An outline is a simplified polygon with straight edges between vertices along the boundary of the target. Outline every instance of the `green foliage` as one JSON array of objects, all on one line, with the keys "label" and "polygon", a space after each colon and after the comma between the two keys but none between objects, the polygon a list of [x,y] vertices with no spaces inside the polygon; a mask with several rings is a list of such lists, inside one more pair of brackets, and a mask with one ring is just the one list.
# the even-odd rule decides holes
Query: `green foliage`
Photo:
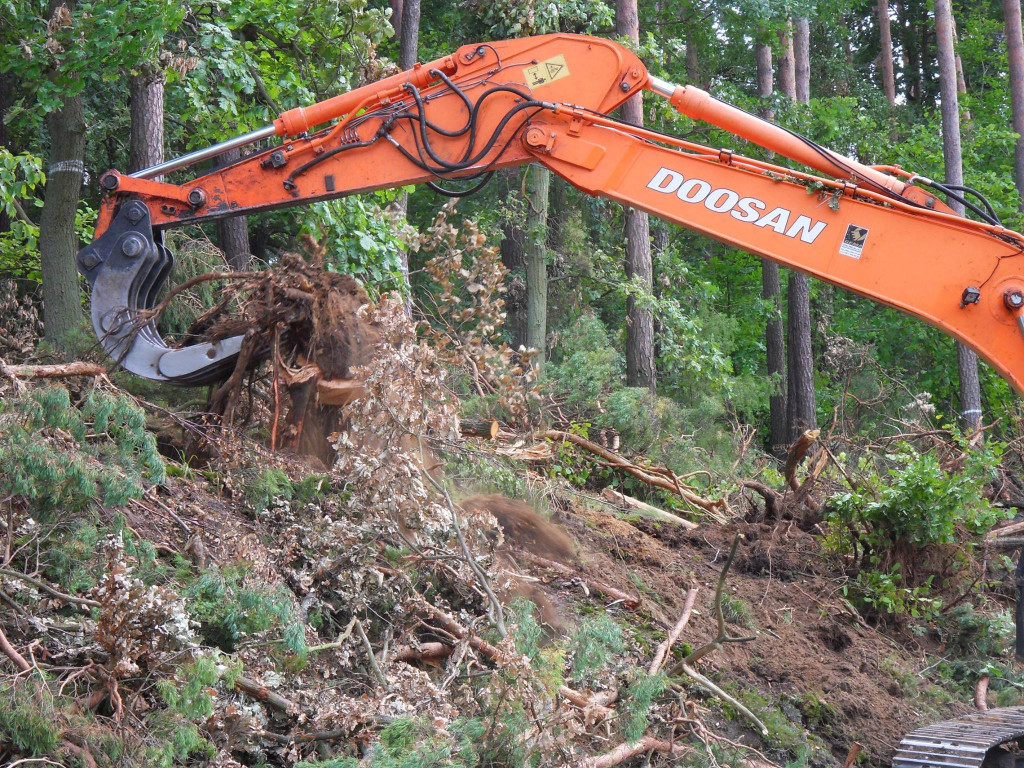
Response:
[{"label": "green foliage", "polygon": [[727,622],[748,628],[753,628],[755,625],[754,614],[751,605],[744,599],[725,592],[722,595],[721,604],[723,615]]},{"label": "green foliage", "polygon": [[621,627],[604,614],[583,619],[570,641],[570,651],[572,662],[570,677],[576,682],[586,683],[609,663],[614,655],[625,650]]},{"label": "green foliage", "polygon": [[6,683],[0,686],[0,738],[28,756],[44,756],[54,751],[59,743],[60,733],[54,714],[52,697],[48,690],[33,678],[12,684]]},{"label": "green foliage", "polygon": [[643,670],[638,669],[629,684],[624,698],[619,708],[620,714],[620,729],[626,742],[635,742],[643,736],[649,725],[648,713],[655,698],[664,690],[667,680],[663,672],[652,676],[647,675]]},{"label": "green foliage", "polygon": [[942,600],[931,595],[931,577],[922,585],[910,587],[903,586],[900,563],[894,563],[889,572],[867,570],[858,572],[852,580],[843,587],[843,594],[851,599],[860,610],[868,609],[871,614],[896,617],[906,616],[929,620],[934,618],[942,608]]},{"label": "green foliage", "polygon": [[[446,768],[471,768],[479,764],[477,752],[475,746],[484,734],[485,725],[477,720],[458,720],[445,730],[434,728],[426,720],[406,718],[393,721],[382,731],[373,751],[369,768],[429,768],[442,765]],[[298,764],[298,768],[351,768],[360,763],[349,758],[338,758],[321,762],[303,762]]]},{"label": "green foliage", "polygon": [[145,482],[161,483],[165,480],[164,464],[156,449],[155,439],[145,428],[145,415],[128,396],[92,389],[81,402],[72,404],[68,390],[56,386],[32,391],[20,398],[0,404],[0,462],[6,469],[0,476],[0,494],[18,498],[36,516],[46,520],[55,511],[80,513],[96,500],[110,506],[122,506],[130,499],[141,497]]},{"label": "green foliage", "polygon": [[275,629],[279,634],[278,642],[297,663],[304,664],[308,653],[303,626],[296,615],[289,594],[282,588],[271,590],[262,585],[251,585],[246,582],[247,569],[242,564],[220,568],[210,568],[205,570],[185,588],[184,594],[188,598],[187,608],[191,617],[199,623],[202,636],[207,643],[227,652],[234,652],[242,638]]},{"label": "green foliage", "polygon": [[255,512],[260,513],[265,512],[274,500],[280,498],[291,500],[293,493],[293,487],[290,479],[283,471],[277,468],[272,467],[267,469],[251,473],[245,482],[243,488],[243,495],[247,506]]}]

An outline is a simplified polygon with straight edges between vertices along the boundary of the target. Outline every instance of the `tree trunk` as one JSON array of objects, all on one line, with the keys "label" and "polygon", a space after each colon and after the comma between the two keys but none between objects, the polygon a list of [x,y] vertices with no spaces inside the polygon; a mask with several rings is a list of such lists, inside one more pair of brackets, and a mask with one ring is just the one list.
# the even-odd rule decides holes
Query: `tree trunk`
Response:
[{"label": "tree trunk", "polygon": [[402,0],[390,0],[390,6],[392,11],[391,22],[393,29],[393,34],[392,39],[396,39],[400,40],[403,9],[404,4]]},{"label": "tree trunk", "polygon": [[[953,20],[950,0],[935,0],[935,26],[938,54],[945,175],[946,184],[963,185],[962,157],[955,58],[953,36]],[[957,342],[957,354],[960,394],[961,422],[964,430],[973,431],[980,426],[982,417],[977,355],[972,351]],[[963,205],[951,200],[947,204],[963,216]]]},{"label": "tree trunk", "polygon": [[[766,259],[761,259],[762,297],[773,305],[773,311],[765,325],[766,358],[767,373],[772,382],[769,397],[770,421],[769,446],[772,453],[780,457],[785,456],[787,447],[785,378],[786,374],[786,359],[782,320],[780,268],[777,264]],[[764,120],[773,120],[774,114],[767,100],[774,91],[772,53],[769,44],[757,44],[755,51],[758,96],[764,101],[759,111]],[[795,89],[795,77],[790,81]]]},{"label": "tree trunk", "polygon": [[570,211],[568,199],[569,183],[560,177],[553,176],[550,182],[549,205],[547,220],[547,246],[558,254],[565,251],[567,237],[566,228]]},{"label": "tree trunk", "polygon": [[1024,211],[1024,39],[1022,39],[1022,17],[1020,0],[1003,0],[1003,5],[1005,20],[1005,33],[1008,51],[1009,67],[1010,93],[1012,108],[1012,126],[1017,135],[1015,146],[1014,163],[1015,180],[1020,198],[1020,208]]},{"label": "tree trunk", "polygon": [[[788,284],[787,338],[787,380],[786,417],[789,443],[796,440],[805,430],[816,428],[816,399],[814,385],[814,365],[811,332],[810,295],[808,279],[804,274],[790,270]],[[797,72],[797,88],[786,95],[805,104],[809,102],[810,95],[809,88],[809,25],[806,19],[801,19],[797,25],[804,30],[796,47],[794,66]]]},{"label": "tree trunk", "polygon": [[[525,236],[523,227],[516,217],[503,217],[501,223],[503,237],[500,246],[502,263],[509,271],[508,285],[505,295],[505,327],[511,339],[513,350],[526,345],[526,285],[524,276],[525,258]],[[500,169],[496,177],[502,200],[518,199],[522,170],[517,168]]]},{"label": "tree trunk", "polygon": [[[246,216],[237,216],[218,220],[217,225],[217,231],[218,245],[224,253],[228,263],[234,271],[248,271],[251,267],[252,256],[250,247],[248,231],[248,221]],[[232,163],[241,159],[241,151],[237,147],[220,155],[219,159],[226,163]]]},{"label": "tree trunk", "polygon": [[[646,388],[654,393],[656,385],[652,314],[631,296],[627,300],[627,336],[626,347],[627,381],[629,386]],[[625,270],[628,280],[638,279],[642,290],[651,291],[653,284],[653,273],[648,216],[646,212],[628,208],[625,213],[626,257]],[[616,0],[616,33],[638,44],[639,40],[639,25],[637,0]],[[643,126],[643,103],[641,94],[636,94],[622,106],[622,118],[624,122],[638,126]]]},{"label": "tree trunk", "polygon": [[802,103],[808,103],[810,99],[810,67],[809,63],[810,35],[809,18],[803,17],[795,20],[793,37],[795,61],[796,99]]},{"label": "tree trunk", "polygon": [[[130,77],[130,146],[129,171],[133,173],[161,163],[164,158],[164,71],[156,64],[144,64],[139,73]],[[163,177],[155,177],[154,181],[160,181]]]},{"label": "tree trunk", "polygon": [[778,89],[792,100],[796,100],[796,88],[795,57],[793,33],[794,32],[792,19],[787,19],[785,26],[779,31],[780,51],[780,56],[778,68]]},{"label": "tree trunk", "polygon": [[889,15],[889,0],[878,0],[877,13],[880,37],[880,60],[883,92],[890,107],[895,107],[895,81],[893,61],[893,50],[891,32],[891,23]]},{"label": "tree trunk", "polygon": [[402,70],[409,70],[417,63],[420,20],[421,0],[404,0],[401,16],[401,31],[399,61],[399,65]]},{"label": "tree trunk", "polygon": [[702,87],[698,53],[696,42],[691,30],[687,29],[685,37],[686,52],[685,59],[685,70],[688,83]]},{"label": "tree trunk", "polygon": [[[63,99],[60,108],[50,113],[47,118],[50,146],[44,202],[40,222],[39,245],[43,286],[45,337],[59,348],[68,334],[76,327],[82,316],[81,297],[75,261],[78,244],[75,228],[76,211],[83,181],[86,128],[83,112],[83,101],[81,94]],[[56,0],[51,3],[51,13],[63,3]]]},{"label": "tree trunk", "polygon": [[547,225],[551,172],[539,166],[528,166],[526,170],[528,176],[527,185],[526,266],[527,311],[526,346],[539,351],[533,360],[537,369],[542,368],[546,352],[547,314]]},{"label": "tree trunk", "polygon": [[[7,112],[10,100],[10,82],[11,76],[6,73],[0,73],[0,146],[7,149],[13,153],[13,150],[9,143],[9,136],[4,118]],[[0,233],[7,232],[10,228],[10,221],[5,211],[0,211]]]}]

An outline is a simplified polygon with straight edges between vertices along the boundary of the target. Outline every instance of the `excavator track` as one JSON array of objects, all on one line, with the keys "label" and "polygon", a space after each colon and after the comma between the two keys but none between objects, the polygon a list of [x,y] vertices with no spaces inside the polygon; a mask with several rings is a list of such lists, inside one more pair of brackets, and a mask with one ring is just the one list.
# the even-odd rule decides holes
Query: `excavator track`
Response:
[{"label": "excavator track", "polygon": [[892,762],[893,768],[978,768],[992,766],[1014,765],[1015,761],[1004,762],[991,753],[994,748],[1024,738],[1024,707],[1011,707],[978,712],[920,728],[907,735],[900,743]]}]

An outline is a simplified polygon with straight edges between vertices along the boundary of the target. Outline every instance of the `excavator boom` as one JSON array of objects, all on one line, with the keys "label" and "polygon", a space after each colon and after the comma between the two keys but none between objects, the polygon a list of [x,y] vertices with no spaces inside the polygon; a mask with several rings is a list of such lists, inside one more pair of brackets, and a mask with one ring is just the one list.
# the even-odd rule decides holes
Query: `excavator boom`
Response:
[{"label": "excavator boom", "polygon": [[[993,221],[971,221],[948,208],[936,195],[950,190],[895,167],[868,167],[690,87],[676,86],[651,76],[636,56],[609,40],[560,34],[462,47],[452,55],[309,107],[291,110],[263,129],[129,176],[111,170],[100,179],[105,192],[95,241],[80,252],[77,265],[93,286],[92,316],[96,332],[112,356],[135,374],[182,384],[209,383],[231,370],[241,339],[174,349],[163,343],[148,315],[172,262],[160,235],[166,228],[416,183],[463,184],[508,166],[539,162],[587,193],[619,201],[914,315],[972,347],[1020,391],[1024,391],[1024,238]],[[607,114],[644,88],[668,99],[682,114],[711,123],[829,176],[823,177],[689,142],[612,120]],[[155,179],[230,148],[274,135],[281,143],[178,185]]]}]

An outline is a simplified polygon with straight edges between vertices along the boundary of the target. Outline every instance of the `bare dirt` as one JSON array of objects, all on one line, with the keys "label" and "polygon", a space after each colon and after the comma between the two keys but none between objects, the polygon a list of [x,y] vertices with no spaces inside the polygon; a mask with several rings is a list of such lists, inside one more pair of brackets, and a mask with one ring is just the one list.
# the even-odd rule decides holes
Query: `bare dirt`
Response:
[{"label": "bare dirt", "polygon": [[[715,584],[735,533],[744,534],[727,585],[728,594],[751,610],[751,627],[730,624],[731,635],[757,635],[752,642],[727,644],[701,661],[701,670],[748,703],[760,702],[819,736],[828,745],[835,763],[841,765],[855,741],[865,748],[859,765],[886,766],[901,736],[924,723],[956,716],[970,709],[964,702],[937,703],[919,695],[929,683],[907,689],[907,678],[921,662],[904,648],[908,638],[893,639],[867,624],[843,601],[839,581],[829,577],[816,538],[794,527],[745,524],[721,527],[709,524],[691,532],[643,522],[629,523],[602,509],[574,505],[557,513],[555,519],[577,541],[576,555],[561,562],[579,561],[583,573],[640,597],[641,605],[630,620],[651,622],[653,639],[660,641],[681,612],[686,591],[692,586],[700,587],[696,612],[680,641],[697,648],[718,632],[713,606]],[[575,601],[582,599],[578,586],[534,568],[551,600],[571,605],[566,590],[576,590]],[[758,746],[742,723],[708,723],[734,732],[745,742]],[[506,531],[521,529],[521,521],[501,522]],[[818,756],[811,764],[828,764],[828,756]]]}]

